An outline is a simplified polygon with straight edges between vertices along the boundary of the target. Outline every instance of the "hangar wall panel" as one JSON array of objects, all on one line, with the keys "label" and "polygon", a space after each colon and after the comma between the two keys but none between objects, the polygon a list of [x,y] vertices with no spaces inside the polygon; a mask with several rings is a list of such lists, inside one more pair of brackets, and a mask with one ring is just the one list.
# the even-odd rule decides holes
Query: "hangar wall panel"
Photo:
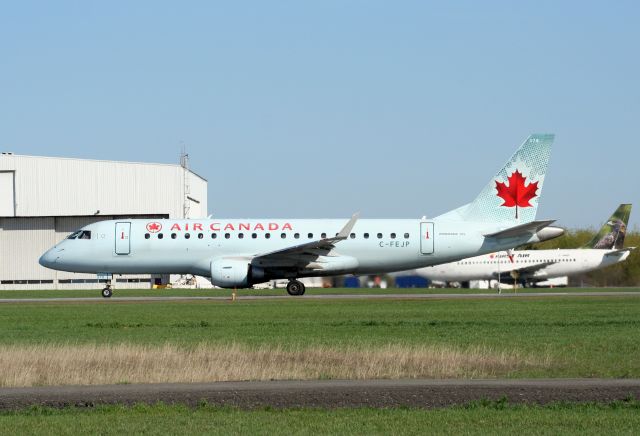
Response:
[{"label": "hangar wall panel", "polygon": [[0,216],[14,216],[14,171],[0,171]]},{"label": "hangar wall panel", "polygon": [[53,270],[47,269],[39,265],[38,260],[41,255],[55,243],[54,218],[1,218],[2,228],[0,235],[0,280],[53,280],[55,275]]},{"label": "hangar wall panel", "polygon": [[208,216],[207,201],[207,181],[193,173],[185,173],[188,178],[189,192],[187,196],[190,206],[189,218],[202,218]]}]

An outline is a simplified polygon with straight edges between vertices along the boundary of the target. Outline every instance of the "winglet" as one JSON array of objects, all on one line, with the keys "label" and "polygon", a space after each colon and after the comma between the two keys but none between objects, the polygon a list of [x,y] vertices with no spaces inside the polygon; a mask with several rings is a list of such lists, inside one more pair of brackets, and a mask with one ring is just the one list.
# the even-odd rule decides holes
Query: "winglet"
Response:
[{"label": "winglet", "polygon": [[351,218],[337,235],[336,238],[342,239],[346,239],[349,235],[359,217],[359,212],[357,212],[353,214]]}]

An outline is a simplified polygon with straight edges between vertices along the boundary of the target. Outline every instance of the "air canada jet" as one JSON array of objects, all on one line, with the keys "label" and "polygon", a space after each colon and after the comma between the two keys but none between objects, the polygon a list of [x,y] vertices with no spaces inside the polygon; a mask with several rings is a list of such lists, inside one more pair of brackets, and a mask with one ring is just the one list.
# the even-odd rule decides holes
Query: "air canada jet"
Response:
[{"label": "air canada jet", "polygon": [[[528,138],[471,203],[432,219],[358,219],[357,213],[346,221],[331,219],[200,219],[174,220],[124,219],[93,223],[75,232],[42,255],[39,264],[52,269],[75,272],[105,274],[108,278],[115,274],[193,274],[209,277],[213,285],[225,288],[244,288],[274,279],[288,279],[287,292],[291,295],[303,295],[306,287],[297,278],[351,274],[368,274],[413,269],[512,248],[527,243],[539,242],[557,235],[562,229],[549,227],[553,220],[534,221],[548,165],[553,134],[534,134]],[[105,298],[112,295],[111,282],[107,281],[102,293]]]},{"label": "air canada jet", "polygon": [[575,275],[606,267],[626,260],[633,247],[623,248],[631,208],[631,204],[621,204],[590,242],[582,248],[576,249],[532,250],[521,250],[504,253],[492,253],[430,267],[418,269],[417,274],[435,281],[456,282],[475,280],[499,280],[505,282],[517,281],[526,284],[546,281],[553,278]]}]

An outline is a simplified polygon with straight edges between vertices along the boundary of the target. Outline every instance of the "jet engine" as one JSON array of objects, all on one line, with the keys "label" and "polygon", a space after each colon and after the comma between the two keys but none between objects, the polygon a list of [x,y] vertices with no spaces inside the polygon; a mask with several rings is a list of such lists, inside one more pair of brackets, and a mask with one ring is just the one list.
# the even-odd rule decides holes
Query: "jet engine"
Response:
[{"label": "jet engine", "polygon": [[229,258],[214,259],[211,263],[211,281],[213,285],[224,288],[244,288],[251,287],[253,284],[265,281],[265,273],[263,269],[259,267],[252,266],[247,259]]}]

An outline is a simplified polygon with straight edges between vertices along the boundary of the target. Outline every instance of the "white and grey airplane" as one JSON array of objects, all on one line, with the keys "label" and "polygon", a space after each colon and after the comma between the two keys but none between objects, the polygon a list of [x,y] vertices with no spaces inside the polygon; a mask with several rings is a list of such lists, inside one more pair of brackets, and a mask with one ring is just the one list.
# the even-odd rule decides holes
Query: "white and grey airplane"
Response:
[{"label": "white and grey airplane", "polygon": [[436,281],[451,282],[460,282],[474,280],[499,280],[505,282],[519,281],[526,284],[546,281],[553,278],[575,275],[603,268],[626,260],[634,247],[623,248],[626,231],[631,210],[631,204],[621,204],[590,242],[580,249],[528,250],[520,250],[504,253],[491,253],[460,260],[459,261],[421,268],[415,272],[419,275]]},{"label": "white and grey airplane", "polygon": [[[75,232],[42,255],[40,264],[51,269],[111,276],[115,274],[193,274],[209,277],[213,285],[225,288],[243,288],[274,279],[288,279],[287,292],[291,295],[302,295],[306,288],[297,278],[351,274],[365,274],[406,270],[457,260],[475,255],[505,250],[527,243],[538,242],[558,235],[563,230],[549,226],[553,220],[534,221],[549,159],[553,134],[534,134],[528,138],[471,203],[432,219],[358,219],[357,213],[348,222],[330,219],[199,219],[177,220],[125,219],[97,222]],[[107,281],[102,293],[105,298],[112,295],[111,282]]]}]

